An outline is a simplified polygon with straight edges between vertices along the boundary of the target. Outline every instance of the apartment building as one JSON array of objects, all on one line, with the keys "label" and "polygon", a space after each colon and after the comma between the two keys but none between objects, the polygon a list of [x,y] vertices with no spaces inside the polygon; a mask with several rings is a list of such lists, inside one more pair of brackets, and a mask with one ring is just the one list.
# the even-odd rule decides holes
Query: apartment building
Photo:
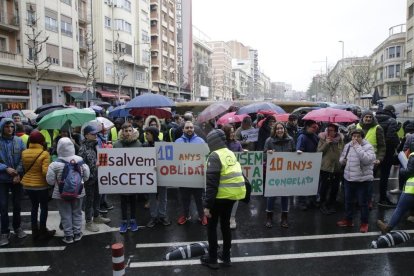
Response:
[{"label": "apartment building", "polygon": [[383,100],[390,104],[404,102],[406,101],[407,89],[407,78],[403,71],[405,60],[406,25],[402,24],[389,28],[389,36],[374,50],[372,55],[371,55],[372,79],[374,83],[374,89],[377,89],[380,95],[386,99]]},{"label": "apartment building", "polygon": [[[84,0],[56,0],[52,1],[40,0],[0,0],[0,109],[34,109],[43,104],[50,103],[65,103],[69,92],[76,91],[80,92],[84,90],[83,84],[84,80],[78,68],[79,62],[79,38],[78,27],[85,23],[85,17],[79,15],[79,10],[84,4]],[[35,66],[39,69],[34,70]]]},{"label": "apartment building", "polygon": [[207,44],[201,40],[193,36],[193,90],[192,100],[196,101],[211,100],[212,98],[212,92],[211,88],[212,82],[212,62],[211,55],[213,52],[211,48]]},{"label": "apartment building", "polygon": [[404,68],[407,75],[407,102],[410,103],[411,109],[414,101],[414,59],[413,61],[414,41],[414,0],[408,0],[407,3],[406,27],[406,45],[404,54],[406,59]]},{"label": "apartment building", "polygon": [[177,79],[177,37],[176,14],[176,0],[150,0],[151,48],[151,72],[153,85],[152,87],[152,91],[165,95],[173,99],[178,98]]},{"label": "apartment building", "polygon": [[[241,59],[233,58],[232,61],[233,86],[234,92],[233,90],[234,99],[245,100],[253,89],[253,83],[251,73],[250,75],[251,61],[248,59]],[[239,54],[239,56],[236,54],[237,57],[241,57]],[[248,57],[248,50],[247,55]]]},{"label": "apartment building", "polygon": [[232,66],[232,54],[231,49],[226,42],[222,41],[214,41],[210,42],[207,42],[208,46],[212,49],[213,52],[211,56],[212,60],[212,87],[213,91],[212,96],[212,100],[232,100],[233,98],[232,91],[233,93]]}]

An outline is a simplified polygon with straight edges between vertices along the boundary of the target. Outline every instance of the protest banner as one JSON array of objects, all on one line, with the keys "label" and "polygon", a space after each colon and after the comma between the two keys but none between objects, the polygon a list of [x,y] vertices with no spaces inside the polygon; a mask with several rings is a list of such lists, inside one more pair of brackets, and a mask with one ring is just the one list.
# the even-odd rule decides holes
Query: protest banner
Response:
[{"label": "protest banner", "polygon": [[180,187],[203,188],[205,187],[205,156],[210,152],[207,144],[174,143],[156,142],[155,147],[157,155],[157,172],[158,186]]},{"label": "protest banner", "polygon": [[98,151],[98,174],[99,194],[141,193],[157,193],[156,155],[155,148],[100,148]]},{"label": "protest banner", "polygon": [[257,142],[258,140],[258,136],[259,128],[251,128],[253,129],[243,130],[241,132],[242,141],[251,142]]},{"label": "protest banner", "polygon": [[252,190],[251,195],[263,195],[263,152],[259,151],[255,152],[235,152],[236,157],[242,168],[244,174],[250,182],[252,186]]},{"label": "protest banner", "polygon": [[321,152],[317,153],[305,153],[276,152],[272,153],[267,153],[266,182],[265,180],[265,197],[276,196],[314,195],[317,195],[322,154]]}]

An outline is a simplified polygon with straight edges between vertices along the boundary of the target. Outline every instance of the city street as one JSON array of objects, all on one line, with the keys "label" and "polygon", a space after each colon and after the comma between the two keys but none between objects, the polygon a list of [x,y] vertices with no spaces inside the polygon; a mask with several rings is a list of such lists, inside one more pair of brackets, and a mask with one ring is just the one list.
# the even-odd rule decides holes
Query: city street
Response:
[{"label": "city street", "polygon": [[[413,256],[414,248],[413,240],[392,248],[380,249],[370,249],[370,242],[380,236],[374,222],[379,218],[389,219],[393,209],[386,209],[375,206],[370,214],[369,233],[359,233],[358,212],[355,221],[355,227],[346,229],[337,227],[335,223],[343,216],[343,208],[341,203],[336,214],[325,216],[316,209],[302,211],[291,203],[288,229],[283,229],[279,226],[277,213],[273,229],[264,228],[265,214],[265,199],[254,198],[249,205],[240,202],[237,214],[238,229],[233,230],[232,267],[222,267],[216,272],[199,264],[199,258],[175,261],[162,261],[169,247],[177,245],[186,245],[196,241],[205,241],[207,237],[206,228],[198,222],[197,215],[193,213],[193,220],[182,226],[176,223],[180,211],[176,189],[169,189],[168,212],[173,222],[171,226],[157,225],[154,229],[141,228],[135,233],[129,232],[124,235],[119,234],[118,229],[120,218],[120,204],[117,196],[109,196],[116,208],[107,214],[112,220],[108,227],[101,227],[101,233],[95,234],[87,233],[80,242],[68,245],[64,244],[61,240],[62,233],[48,242],[33,242],[31,236],[21,240],[12,235],[9,246],[0,248],[0,273],[25,272],[37,273],[41,275],[72,275],[76,274],[103,275],[112,275],[112,261],[110,245],[116,242],[123,242],[125,246],[126,275],[291,275],[410,275],[410,271],[414,269],[414,263],[408,260]],[[51,201],[48,225],[57,230],[59,219],[55,202]],[[30,230],[29,201],[26,197],[23,201],[23,229]],[[149,211],[143,208],[144,204],[141,200],[138,209],[138,223],[144,226],[149,219]],[[407,230],[410,234],[414,233],[414,223],[403,221],[398,228]],[[394,171],[389,189],[397,185]],[[280,209],[279,201],[276,206],[276,210]]]}]

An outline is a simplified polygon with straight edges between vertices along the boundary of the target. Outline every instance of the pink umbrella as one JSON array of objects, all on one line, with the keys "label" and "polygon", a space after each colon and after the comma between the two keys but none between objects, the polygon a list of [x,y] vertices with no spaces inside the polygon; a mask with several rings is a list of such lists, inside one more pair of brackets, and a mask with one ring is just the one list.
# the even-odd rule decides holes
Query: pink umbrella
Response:
[{"label": "pink umbrella", "polygon": [[231,123],[237,123],[242,122],[243,118],[247,116],[248,116],[248,114],[236,115],[234,114],[237,112],[232,112],[228,113],[219,118],[217,122],[218,125],[223,125]]},{"label": "pink umbrella", "polygon": [[354,122],[358,120],[359,120],[359,118],[351,112],[349,111],[338,109],[327,107],[329,108],[323,108],[315,110],[313,110],[306,114],[303,118],[303,120],[311,120],[323,122],[337,123],[342,122]]}]

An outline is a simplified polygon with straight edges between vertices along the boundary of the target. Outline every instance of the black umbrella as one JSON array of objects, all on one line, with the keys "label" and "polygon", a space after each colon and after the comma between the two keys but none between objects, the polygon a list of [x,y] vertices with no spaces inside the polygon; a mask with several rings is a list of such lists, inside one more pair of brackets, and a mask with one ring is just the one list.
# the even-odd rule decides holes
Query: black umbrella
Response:
[{"label": "black umbrella", "polygon": [[40,113],[36,118],[36,122],[40,122],[41,119],[46,115],[56,110],[64,109],[66,108],[70,108],[72,107],[64,106],[59,106],[61,107],[57,106],[59,107],[53,107],[45,110]]},{"label": "black umbrella", "polygon": [[372,97],[371,103],[374,105],[378,104],[378,102],[381,98],[378,91],[377,87],[376,87]]},{"label": "black umbrella", "polygon": [[39,107],[34,111],[37,114],[39,114],[46,110],[53,108],[63,108],[67,106],[63,104],[52,103],[48,103],[50,104],[46,104]]}]

